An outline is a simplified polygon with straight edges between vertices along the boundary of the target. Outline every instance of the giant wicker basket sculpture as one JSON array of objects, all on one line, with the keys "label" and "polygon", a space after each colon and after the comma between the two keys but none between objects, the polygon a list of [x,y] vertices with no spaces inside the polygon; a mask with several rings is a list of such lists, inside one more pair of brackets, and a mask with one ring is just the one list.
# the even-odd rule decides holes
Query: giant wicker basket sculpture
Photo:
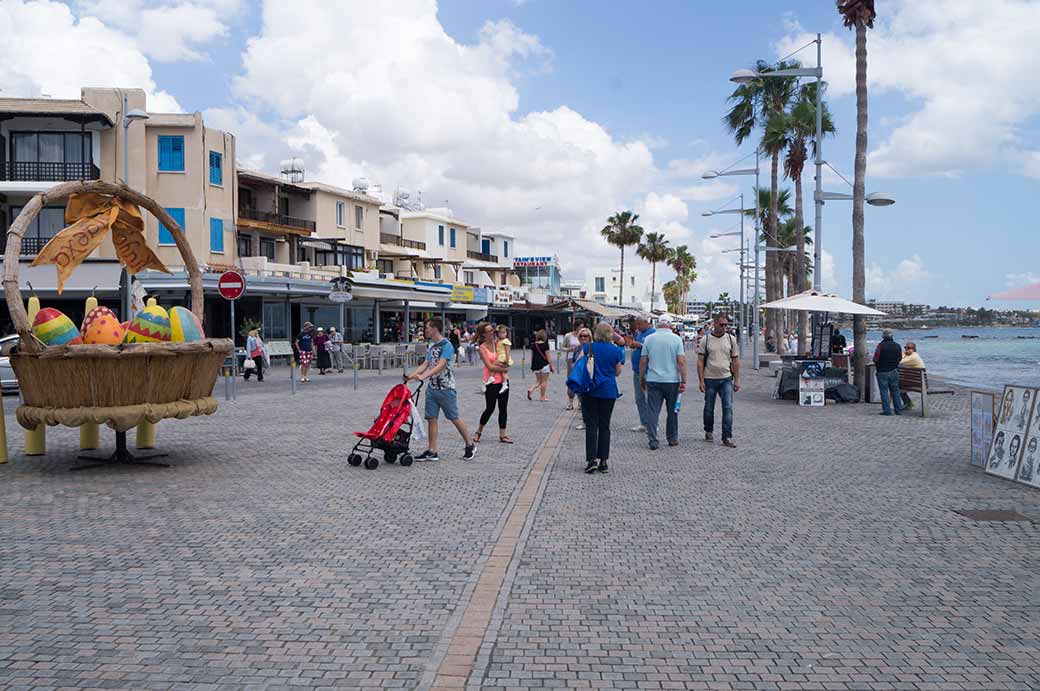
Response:
[{"label": "giant wicker basket sculpture", "polygon": [[189,275],[193,314],[203,319],[202,274],[181,227],[153,200],[122,185],[96,181],[64,183],[33,197],[8,229],[3,276],[5,299],[21,344],[9,359],[18,379],[24,403],[17,410],[18,422],[27,429],[54,425],[79,426],[85,423],[103,423],[120,433],[146,421],[154,423],[165,418],[180,418],[213,413],[218,404],[211,394],[222,364],[233,348],[230,339],[207,339],[199,342],[104,345],[45,346],[33,335],[18,283],[19,257],[23,234],[42,207],[64,201],[72,194],[97,193],[116,196],[133,203],[153,214],[171,232]]}]

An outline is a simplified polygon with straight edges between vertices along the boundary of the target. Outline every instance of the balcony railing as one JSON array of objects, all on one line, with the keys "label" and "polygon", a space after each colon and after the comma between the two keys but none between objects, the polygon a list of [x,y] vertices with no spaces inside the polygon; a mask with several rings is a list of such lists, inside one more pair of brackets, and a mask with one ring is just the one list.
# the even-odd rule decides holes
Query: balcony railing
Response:
[{"label": "balcony railing", "polygon": [[467,251],[467,258],[493,263],[498,263],[498,256],[470,250]]},{"label": "balcony railing", "polygon": [[263,211],[251,208],[239,208],[239,217],[243,219],[258,221],[295,228],[306,230],[312,232],[316,230],[316,225],[314,221],[292,217],[286,215]]},{"label": "balcony railing", "polygon": [[[50,238],[24,237],[21,243],[20,256],[36,256],[48,242]],[[0,255],[6,251],[7,237],[6,229],[0,237]]]},{"label": "balcony railing", "polygon": [[100,171],[93,163],[85,162],[41,162],[19,161],[2,161],[0,165],[0,180],[7,181],[36,181],[59,182],[100,179]]},{"label": "balcony railing", "polygon": [[380,242],[386,244],[390,244],[398,246],[420,250],[426,250],[426,243],[403,238],[397,235],[384,233],[380,233]]}]

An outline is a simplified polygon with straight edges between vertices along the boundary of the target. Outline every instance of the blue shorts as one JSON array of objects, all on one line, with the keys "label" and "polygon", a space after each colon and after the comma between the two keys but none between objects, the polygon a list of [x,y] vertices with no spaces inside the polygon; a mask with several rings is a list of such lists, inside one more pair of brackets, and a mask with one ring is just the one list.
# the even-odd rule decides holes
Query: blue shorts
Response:
[{"label": "blue shorts", "polygon": [[436,419],[441,411],[443,411],[445,418],[450,421],[458,420],[457,393],[455,389],[427,389],[425,401],[425,419]]}]

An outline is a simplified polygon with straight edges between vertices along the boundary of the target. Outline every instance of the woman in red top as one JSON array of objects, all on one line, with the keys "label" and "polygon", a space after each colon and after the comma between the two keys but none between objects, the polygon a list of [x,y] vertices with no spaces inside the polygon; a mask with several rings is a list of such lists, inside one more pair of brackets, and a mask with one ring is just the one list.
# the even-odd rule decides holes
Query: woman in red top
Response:
[{"label": "woman in red top", "polygon": [[476,328],[477,350],[483,364],[483,379],[485,383],[485,409],[481,415],[478,428],[473,438],[473,442],[479,442],[484,428],[494,412],[497,404],[501,443],[513,443],[507,432],[507,410],[509,394],[505,374],[508,370],[508,365],[501,364],[497,358],[495,329],[490,323],[482,322]]}]

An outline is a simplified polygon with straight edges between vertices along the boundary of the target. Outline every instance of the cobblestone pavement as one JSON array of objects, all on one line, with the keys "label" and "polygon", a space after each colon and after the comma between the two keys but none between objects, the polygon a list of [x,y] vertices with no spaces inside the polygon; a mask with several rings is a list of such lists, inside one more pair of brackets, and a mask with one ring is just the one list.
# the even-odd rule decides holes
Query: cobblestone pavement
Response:
[{"label": "cobblestone pavement", "polygon": [[[610,476],[583,475],[582,433],[570,428],[529,512],[468,683],[471,688],[926,689],[1039,689],[1040,671],[1040,524],[976,523],[951,512],[955,509],[1008,509],[1040,517],[1040,493],[987,476],[968,465],[967,395],[935,397],[928,417],[881,418],[877,406],[833,406],[815,411],[768,399],[769,379],[751,374],[737,400],[737,451],[701,442],[699,393],[686,396],[679,449],[646,450],[645,437],[626,430],[636,422],[631,392],[618,402]],[[46,459],[17,457],[0,470],[0,688],[419,688],[437,667],[539,446],[562,411],[562,377],[554,381],[554,404],[527,403],[518,377],[511,399],[513,447],[497,444],[493,422],[476,462],[463,462],[455,430],[442,426],[441,463],[352,469],[342,460],[350,432],[367,428],[394,377],[364,374],[355,394],[348,375],[320,377],[290,397],[283,370],[262,386],[242,384],[240,400],[208,418],[160,423],[159,443],[172,457],[171,469],[107,468],[70,474],[77,438],[73,430],[50,430]],[[460,370],[461,412],[473,424],[483,404],[474,370]],[[20,432],[7,415],[11,447],[20,448]]]}]

